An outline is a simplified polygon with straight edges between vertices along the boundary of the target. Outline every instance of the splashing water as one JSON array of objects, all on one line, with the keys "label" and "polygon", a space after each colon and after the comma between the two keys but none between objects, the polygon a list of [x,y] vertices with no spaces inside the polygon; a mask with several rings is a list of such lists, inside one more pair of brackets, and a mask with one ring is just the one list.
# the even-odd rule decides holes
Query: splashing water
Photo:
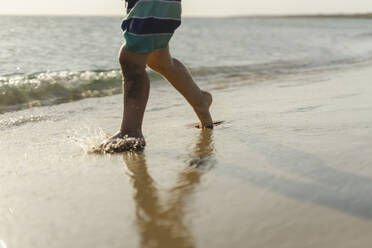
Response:
[{"label": "splashing water", "polygon": [[68,131],[69,135],[68,134],[68,139],[81,148],[84,153],[84,154],[88,154],[92,153],[92,148],[96,146],[96,145],[100,143],[110,135],[106,133],[105,133],[102,128],[98,128],[86,127],[87,128],[83,128],[80,130],[72,130]]}]

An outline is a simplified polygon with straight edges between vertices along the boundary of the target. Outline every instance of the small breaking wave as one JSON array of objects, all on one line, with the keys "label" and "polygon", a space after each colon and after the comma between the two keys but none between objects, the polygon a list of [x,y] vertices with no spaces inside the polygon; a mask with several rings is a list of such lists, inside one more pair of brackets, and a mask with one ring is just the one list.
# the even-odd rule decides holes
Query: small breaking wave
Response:
[{"label": "small breaking wave", "polygon": [[90,97],[94,97],[105,96],[119,93],[121,90],[121,77],[119,71],[96,71],[74,72],[63,71],[61,72],[48,72],[38,73],[26,76],[18,76],[4,77],[0,78],[0,113],[38,106],[50,105],[72,101]]},{"label": "small breaking wave", "polygon": [[[58,104],[75,101],[87,98],[108,96],[118,94],[122,92],[122,78],[120,70],[111,70],[109,71],[91,71],[73,72],[69,71],[47,72],[36,73],[31,75],[21,76],[14,75],[10,76],[0,77],[0,114],[7,112],[19,110],[34,107]],[[247,70],[240,68],[201,68],[193,71],[194,76],[198,77],[213,76],[219,76],[228,73],[240,73]],[[149,71],[150,78],[154,81],[161,80],[160,76],[154,72]]]},{"label": "small breaking wave", "polygon": [[[92,97],[103,97],[118,94],[122,92],[122,78],[120,70],[96,70],[92,71],[80,71],[75,72],[69,71],[44,72],[23,76],[16,75],[0,77],[0,114],[7,112],[20,110],[33,107],[51,105],[75,101]],[[236,66],[202,67],[191,69],[191,73],[195,78],[209,81],[218,80],[226,78],[244,77],[271,76],[296,72],[317,68],[324,68],[328,66],[355,63],[361,61],[349,60],[333,61],[332,64],[320,65],[317,63],[301,63],[297,61],[280,61],[273,63]],[[159,81],[161,78],[156,72],[149,71],[149,76],[152,81]]]}]

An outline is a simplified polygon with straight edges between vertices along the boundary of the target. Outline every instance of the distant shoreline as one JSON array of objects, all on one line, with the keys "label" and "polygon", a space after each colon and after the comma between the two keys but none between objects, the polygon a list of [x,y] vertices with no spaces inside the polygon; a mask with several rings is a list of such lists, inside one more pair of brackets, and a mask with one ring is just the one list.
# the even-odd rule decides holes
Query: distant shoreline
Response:
[{"label": "distant shoreline", "polygon": [[260,18],[349,18],[368,19],[372,19],[372,13],[365,13],[363,14],[314,14],[286,15],[256,15],[236,16],[232,16],[227,18],[253,18],[251,17]]},{"label": "distant shoreline", "polygon": [[310,15],[286,15],[282,17],[293,17],[298,18],[302,17],[311,18],[355,18],[372,19],[372,13],[369,13],[365,14],[328,14]]},{"label": "distant shoreline", "polygon": [[[185,16],[182,18],[191,19],[196,19],[201,18],[205,19],[226,18],[232,19],[237,18],[348,18],[353,19],[351,18],[362,19],[372,19],[372,12],[370,13],[364,13],[344,14],[340,13],[336,14],[257,14],[253,15],[219,16]],[[13,14],[0,14],[0,17],[118,17],[122,18],[124,15],[62,15],[58,14],[54,15],[53,14],[49,15],[37,15],[21,14],[17,15]]]}]

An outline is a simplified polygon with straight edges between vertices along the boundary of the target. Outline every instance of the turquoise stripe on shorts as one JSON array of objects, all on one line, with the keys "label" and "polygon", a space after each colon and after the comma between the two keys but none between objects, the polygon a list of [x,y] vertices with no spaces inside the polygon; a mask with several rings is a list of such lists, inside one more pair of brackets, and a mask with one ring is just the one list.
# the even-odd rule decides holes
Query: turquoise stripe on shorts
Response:
[{"label": "turquoise stripe on shorts", "polygon": [[128,13],[122,24],[122,28],[124,32],[125,44],[126,49],[133,52],[144,53],[149,53],[153,51],[165,49],[168,45],[175,31],[181,23],[181,2],[176,0],[138,0],[134,5],[132,2],[132,8],[128,10]]}]

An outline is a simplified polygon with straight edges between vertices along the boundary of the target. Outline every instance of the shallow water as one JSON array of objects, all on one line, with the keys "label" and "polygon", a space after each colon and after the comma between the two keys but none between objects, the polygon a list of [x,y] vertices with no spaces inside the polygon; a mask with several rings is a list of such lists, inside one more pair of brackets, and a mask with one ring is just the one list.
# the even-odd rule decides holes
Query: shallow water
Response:
[{"label": "shallow water", "polygon": [[[372,214],[371,209],[372,176],[370,151],[372,136],[370,67],[359,66],[323,72],[311,72],[282,76],[253,83],[251,79],[244,83],[244,78],[231,79],[231,84],[220,87],[207,81],[199,83],[214,94],[213,117],[226,121],[214,130],[200,130],[192,127],[196,119],[192,111],[170,87],[160,82],[158,87],[153,88],[144,124],[144,130],[148,145],[144,152],[101,156],[87,154],[87,149],[102,140],[106,133],[114,133],[120,122],[121,96],[89,99],[63,104],[29,109],[1,115],[7,124],[1,129],[0,150],[1,163],[0,172],[0,239],[9,247],[33,246],[42,248],[77,247],[248,247],[367,247],[372,241],[370,236]],[[35,117],[31,122],[13,121],[21,115],[25,120]]]},{"label": "shallow water", "polygon": [[117,69],[116,52],[121,43],[120,18],[70,17],[0,17],[0,49],[0,133],[0,248],[119,247],[243,247],[315,247],[366,248],[372,241],[370,231],[372,227],[372,172],[371,168],[372,108],[371,66],[368,62],[372,55],[371,21],[359,19],[256,18],[218,19],[186,19],[171,44],[175,55],[187,63],[201,87],[214,95],[212,113],[215,120],[225,121],[212,131],[195,129],[197,119],[189,106],[167,83],[151,72],[152,88],[144,123],[144,132],[148,146],[143,153],[126,153],[115,155],[91,155],[88,151],[103,140],[107,134],[116,132],[121,120],[120,73]]},{"label": "shallow water", "polygon": [[[224,66],[241,66],[261,64],[271,65],[275,64],[284,65],[289,63],[298,67],[319,66],[357,61],[372,58],[372,23],[371,19],[333,18],[248,18],[185,18],[182,25],[173,38],[171,45],[173,53],[192,68]],[[0,56],[0,75],[15,74],[29,74],[41,72],[69,71],[71,72],[101,70],[110,70],[118,68],[117,53],[123,41],[121,30],[121,17],[64,17],[0,16],[0,34],[2,38],[0,45],[2,52]]]},{"label": "shallow water", "polygon": [[[194,76],[203,79],[217,80],[243,75],[249,77],[263,76],[270,77],[280,74],[299,72],[319,68],[323,69],[372,60],[372,19],[334,18],[251,18],[219,18],[191,19],[185,18],[181,27],[176,33],[171,44],[171,49],[174,56],[180,59],[191,69]],[[117,54],[123,40],[120,28],[121,17],[26,17],[0,16],[0,51],[0,113],[33,107],[57,104],[86,98],[113,95],[121,92],[121,77],[117,60]],[[160,78],[151,72],[151,79],[158,80]]]}]

